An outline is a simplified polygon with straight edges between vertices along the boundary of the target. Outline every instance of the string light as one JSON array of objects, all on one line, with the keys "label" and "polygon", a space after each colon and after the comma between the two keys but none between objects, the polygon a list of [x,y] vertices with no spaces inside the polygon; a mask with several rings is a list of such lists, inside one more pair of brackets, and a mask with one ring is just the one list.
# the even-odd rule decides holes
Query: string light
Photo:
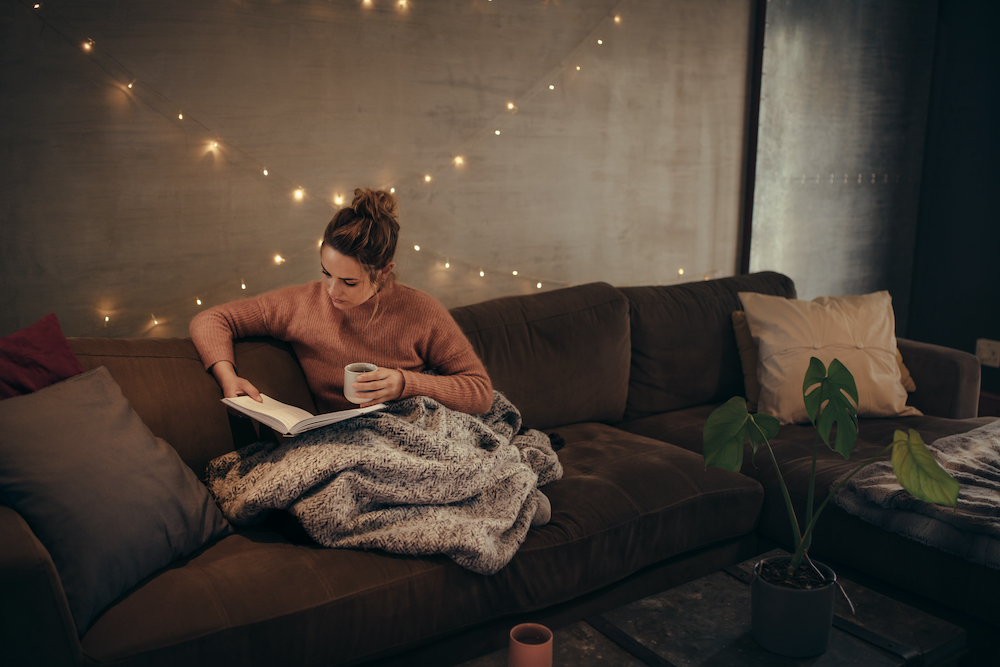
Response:
[{"label": "string light", "polygon": [[484,271],[482,270],[480,270],[479,273],[480,277],[484,277],[485,275]]},{"label": "string light", "polygon": [[513,276],[517,276],[518,275],[518,271],[517,270],[513,270],[512,273]]},{"label": "string light", "polygon": [[39,4],[41,3],[37,3],[33,5],[34,9],[39,9],[41,5]]},{"label": "string light", "polygon": [[202,301],[200,298],[196,298],[196,305],[200,306],[202,305]]},{"label": "string light", "polygon": [[445,261],[444,268],[446,269],[450,269],[450,262]]},{"label": "string light", "polygon": [[684,270],[685,269],[681,268],[678,271],[679,276],[684,274]]},{"label": "string light", "polygon": [[304,196],[304,190],[301,188],[299,188],[294,191],[293,195],[296,200],[302,200]]},{"label": "string light", "polygon": [[582,70],[581,69],[581,68],[578,64],[576,67],[577,72],[578,71]]},{"label": "string light", "polygon": [[335,205],[338,206],[342,206],[344,201],[344,197],[341,195],[335,195],[333,199]]},{"label": "string light", "polygon": [[602,45],[603,44],[603,40],[602,39],[598,39],[597,42],[598,45]]},{"label": "string light", "polygon": [[454,162],[456,166],[460,166],[464,165],[464,161],[463,157],[459,156],[455,157]]},{"label": "string light", "polygon": [[432,176],[429,174],[428,174],[424,176],[424,180],[425,182],[429,182],[432,180]]},{"label": "string light", "polygon": [[536,288],[540,289],[542,288],[542,284],[543,283],[539,282],[536,284]]},{"label": "string light", "polygon": [[[109,316],[105,316],[105,323],[109,322],[110,318]],[[37,4],[36,7],[37,9]]]},{"label": "string light", "polygon": [[178,113],[178,119],[182,120],[183,118],[183,113]]},{"label": "string light", "polygon": [[394,187],[390,187],[390,193],[394,194],[395,193],[395,189]]},{"label": "string light", "polygon": [[241,282],[241,288],[242,290],[246,290],[246,286],[245,282]]},{"label": "string light", "polygon": [[500,129],[496,129],[494,134],[499,136],[501,133]]},{"label": "string light", "polygon": [[550,90],[554,90],[555,86],[551,84],[548,86]]},{"label": "string light", "polygon": [[92,46],[94,43],[92,39],[88,39],[87,41],[82,44],[84,50],[89,52],[92,48]]},{"label": "string light", "polygon": [[283,264],[286,260],[280,254],[275,255],[274,260],[275,264],[279,265]]},{"label": "string light", "polygon": [[614,18],[614,22],[617,23],[621,23],[621,19],[620,15],[616,15]]},{"label": "string light", "polygon": [[420,251],[420,246],[418,245],[414,245],[414,250],[418,252]]},{"label": "string light", "polygon": [[158,322],[155,316],[155,314],[153,315],[151,315],[152,320],[154,325],[158,325]]},{"label": "string light", "polygon": [[135,82],[131,82],[126,86],[130,89],[134,88],[133,87],[133,83]]},{"label": "string light", "polygon": [[268,171],[265,167],[263,170],[263,175],[266,176],[268,175]]}]

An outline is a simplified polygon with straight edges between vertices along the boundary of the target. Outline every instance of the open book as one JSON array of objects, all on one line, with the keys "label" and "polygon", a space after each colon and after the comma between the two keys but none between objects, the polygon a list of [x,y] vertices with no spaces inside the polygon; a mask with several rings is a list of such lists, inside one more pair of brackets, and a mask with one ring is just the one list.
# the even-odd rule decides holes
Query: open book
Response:
[{"label": "open book", "polygon": [[385,404],[381,403],[368,407],[351,409],[323,414],[314,416],[305,410],[280,402],[261,393],[262,403],[244,395],[233,398],[222,398],[222,402],[242,413],[270,427],[282,435],[289,436],[297,435],[306,431],[331,424],[384,408]]}]

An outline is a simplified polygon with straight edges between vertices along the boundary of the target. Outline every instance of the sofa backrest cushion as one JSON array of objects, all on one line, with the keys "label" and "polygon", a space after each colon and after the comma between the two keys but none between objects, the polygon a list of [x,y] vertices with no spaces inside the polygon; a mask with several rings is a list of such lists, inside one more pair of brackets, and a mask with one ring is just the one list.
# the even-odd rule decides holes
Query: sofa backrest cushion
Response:
[{"label": "sofa backrest cushion", "polygon": [[630,357],[628,302],[620,292],[606,283],[593,283],[531,295],[506,297],[452,309],[451,313],[486,366],[494,386],[519,408],[526,428],[546,428],[581,422],[617,422],[623,417],[628,390]]},{"label": "sofa backrest cushion", "polygon": [[[251,441],[254,433],[249,420],[234,418],[232,427],[226,408],[221,402],[222,393],[212,375],[205,371],[197,351],[190,339],[162,338],[130,339],[100,338],[68,338],[70,346],[86,371],[105,365],[132,407],[154,434],[169,443],[198,476],[202,477],[209,461]],[[240,340],[235,346],[237,370],[261,391],[280,400],[315,413],[315,406],[296,358],[288,345],[269,338]],[[234,437],[234,430],[243,437]]]},{"label": "sofa backrest cushion", "polygon": [[720,402],[743,392],[743,374],[732,322],[732,313],[743,308],[737,292],[756,292],[795,298],[794,282],[786,276],[771,271],[706,281],[666,286],[627,287],[620,290],[628,299],[630,308],[632,355],[631,373],[625,419],[633,419],[707,403]]}]

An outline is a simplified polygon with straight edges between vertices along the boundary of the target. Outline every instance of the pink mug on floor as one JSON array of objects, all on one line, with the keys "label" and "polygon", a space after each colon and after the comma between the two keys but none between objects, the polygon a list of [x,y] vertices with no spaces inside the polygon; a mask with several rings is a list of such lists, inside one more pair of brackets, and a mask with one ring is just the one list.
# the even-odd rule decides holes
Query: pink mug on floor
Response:
[{"label": "pink mug on floor", "polygon": [[553,652],[553,634],[548,628],[542,625],[533,623],[524,623],[514,627],[510,632],[508,667],[551,667]]}]

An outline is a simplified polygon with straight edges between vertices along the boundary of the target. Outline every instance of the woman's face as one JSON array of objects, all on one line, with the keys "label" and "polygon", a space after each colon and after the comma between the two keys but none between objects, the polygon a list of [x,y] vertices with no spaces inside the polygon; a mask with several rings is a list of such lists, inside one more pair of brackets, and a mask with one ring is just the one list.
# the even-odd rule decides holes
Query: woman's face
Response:
[{"label": "woman's face", "polygon": [[362,304],[374,295],[375,289],[367,274],[356,259],[339,253],[331,247],[324,245],[321,251],[321,268],[323,276],[323,285],[334,306],[340,310],[345,311]]}]

